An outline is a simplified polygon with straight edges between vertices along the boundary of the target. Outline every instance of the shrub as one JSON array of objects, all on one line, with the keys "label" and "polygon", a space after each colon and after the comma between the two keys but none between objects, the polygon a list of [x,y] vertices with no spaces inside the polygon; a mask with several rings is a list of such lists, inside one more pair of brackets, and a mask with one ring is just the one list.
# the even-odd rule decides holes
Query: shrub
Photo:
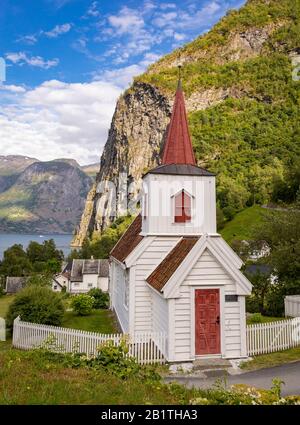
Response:
[{"label": "shrub", "polygon": [[109,295],[98,288],[92,288],[88,293],[88,295],[94,298],[94,303],[93,307],[96,309],[104,309],[108,308],[109,300]]},{"label": "shrub", "polygon": [[138,377],[143,380],[153,381],[160,380],[160,376],[156,371],[154,366],[141,366],[134,357],[127,356],[129,350],[128,343],[125,337],[118,346],[114,345],[113,341],[108,341],[100,346],[96,357],[86,360],[86,365],[95,369],[103,369],[108,371],[122,379],[126,379],[133,376]]},{"label": "shrub", "polygon": [[249,322],[254,324],[257,323],[262,323],[262,317],[261,313],[254,313],[254,315],[253,313],[249,319]]},{"label": "shrub", "polygon": [[94,304],[94,298],[90,296],[85,294],[81,294],[74,297],[71,302],[71,306],[75,312],[79,315],[84,316],[91,314]]},{"label": "shrub", "polygon": [[62,322],[64,311],[64,307],[59,295],[55,293],[49,288],[37,285],[30,285],[19,292],[10,306],[7,315],[7,325],[9,329],[12,329],[14,319],[19,316],[24,321],[43,324],[60,326]]}]

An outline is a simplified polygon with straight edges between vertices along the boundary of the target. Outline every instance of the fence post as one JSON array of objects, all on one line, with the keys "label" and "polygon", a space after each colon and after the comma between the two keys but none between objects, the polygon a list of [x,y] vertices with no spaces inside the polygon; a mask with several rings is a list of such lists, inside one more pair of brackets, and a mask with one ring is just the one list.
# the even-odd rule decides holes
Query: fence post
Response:
[{"label": "fence post", "polygon": [[20,316],[19,316],[15,318],[13,324],[13,337],[12,344],[14,347],[17,346],[17,343],[19,339],[19,328]]}]

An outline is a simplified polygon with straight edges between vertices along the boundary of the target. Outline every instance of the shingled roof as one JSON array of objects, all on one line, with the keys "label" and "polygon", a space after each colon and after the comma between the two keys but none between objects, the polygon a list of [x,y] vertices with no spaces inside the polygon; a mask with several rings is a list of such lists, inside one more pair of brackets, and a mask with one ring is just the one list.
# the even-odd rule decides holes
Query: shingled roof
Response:
[{"label": "shingled roof", "polygon": [[95,274],[101,277],[108,277],[109,273],[109,259],[74,259],[71,274],[71,281],[77,282],[81,282],[83,279],[83,275],[88,274]]},{"label": "shingled roof", "polygon": [[19,292],[25,286],[26,282],[26,277],[9,277],[9,275],[6,279],[6,292],[7,294],[11,294]]},{"label": "shingled roof", "polygon": [[199,239],[198,237],[185,237],[181,239],[171,251],[156,268],[147,278],[146,280],[148,284],[158,291],[161,292],[163,288],[168,281],[186,257]]},{"label": "shingled roof", "polygon": [[112,250],[110,254],[111,256],[121,262],[123,262],[133,250],[141,241],[144,238],[140,234],[142,227],[142,218],[140,213],[134,220],[126,231],[119,240]]}]

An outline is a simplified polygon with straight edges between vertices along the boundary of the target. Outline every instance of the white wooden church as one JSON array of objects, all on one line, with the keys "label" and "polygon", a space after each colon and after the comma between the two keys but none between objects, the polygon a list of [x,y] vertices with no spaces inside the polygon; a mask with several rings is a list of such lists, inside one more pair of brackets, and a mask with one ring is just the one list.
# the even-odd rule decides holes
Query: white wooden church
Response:
[{"label": "white wooden church", "polygon": [[182,88],[179,81],[161,164],[147,173],[143,178],[143,193],[142,212],[133,222],[111,252],[110,277],[111,308],[115,311],[123,332],[132,334],[136,332],[165,332],[167,340],[167,351],[165,355],[168,361],[177,362],[192,361],[199,357],[247,358],[245,297],[251,293],[251,284],[240,270],[243,262],[216,231],[216,210],[215,175],[196,165],[189,132]]}]

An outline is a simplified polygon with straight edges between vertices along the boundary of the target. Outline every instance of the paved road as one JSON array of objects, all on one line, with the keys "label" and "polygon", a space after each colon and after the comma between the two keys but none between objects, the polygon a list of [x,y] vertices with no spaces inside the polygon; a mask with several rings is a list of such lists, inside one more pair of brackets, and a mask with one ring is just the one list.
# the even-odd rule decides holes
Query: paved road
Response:
[{"label": "paved road", "polygon": [[[282,396],[291,395],[300,395],[300,361],[296,362],[270,368],[234,375],[227,376],[226,380],[228,385],[240,383],[252,385],[261,388],[269,389],[272,385],[272,378],[278,378],[285,382],[285,385],[282,385]],[[174,377],[166,379],[168,382],[175,381],[186,385],[190,387],[207,388],[212,386],[218,378],[206,378],[186,377]]]}]

